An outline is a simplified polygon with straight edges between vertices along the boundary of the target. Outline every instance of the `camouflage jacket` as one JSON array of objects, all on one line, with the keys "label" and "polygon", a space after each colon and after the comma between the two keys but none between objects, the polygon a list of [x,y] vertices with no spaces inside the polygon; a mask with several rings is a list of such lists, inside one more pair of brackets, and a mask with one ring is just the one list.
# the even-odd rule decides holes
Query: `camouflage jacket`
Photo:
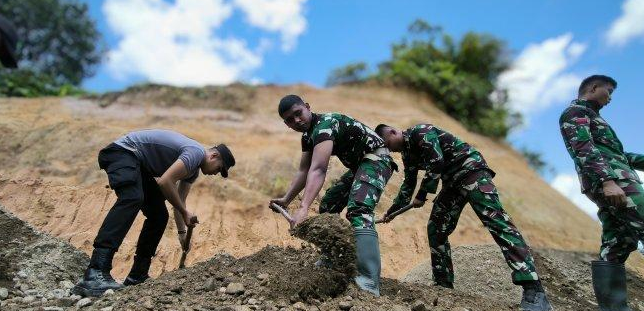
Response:
[{"label": "camouflage jacket", "polygon": [[601,185],[604,181],[626,179],[642,183],[633,169],[644,170],[644,155],[624,152],[622,144],[609,124],[599,114],[600,105],[594,102],[582,100],[574,100],[568,108],[563,111],[559,121],[561,133],[566,147],[574,162],[581,184],[581,192],[586,193]]},{"label": "camouflage jacket", "polygon": [[334,143],[332,155],[336,155],[343,164],[348,168],[355,171],[366,154],[370,153],[379,148],[385,147],[384,142],[372,129],[360,122],[348,116],[336,113],[329,113],[325,114],[313,114],[312,124],[310,129],[302,135],[301,143],[303,152],[313,151],[314,146],[321,142],[331,139]]},{"label": "camouflage jacket", "polygon": [[475,148],[461,140],[457,137],[441,129],[430,124],[419,124],[403,132],[404,146],[402,153],[404,168],[404,180],[388,214],[410,203],[412,195],[416,187],[418,170],[424,170],[426,174],[422,181],[416,198],[425,201],[427,193],[436,193],[439,179],[443,180],[443,188],[449,187],[459,182],[470,172],[482,170],[488,170],[493,177],[494,173],[488,166],[482,155]]}]

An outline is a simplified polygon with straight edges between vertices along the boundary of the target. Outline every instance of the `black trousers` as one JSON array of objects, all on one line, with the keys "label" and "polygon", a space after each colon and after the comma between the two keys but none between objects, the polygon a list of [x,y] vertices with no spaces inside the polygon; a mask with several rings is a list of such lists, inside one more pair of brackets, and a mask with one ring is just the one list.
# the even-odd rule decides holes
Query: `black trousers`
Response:
[{"label": "black trousers", "polygon": [[114,190],[117,196],[117,200],[105,218],[94,241],[93,248],[108,248],[117,251],[139,212],[140,209],[146,218],[137,243],[136,255],[142,257],[152,257],[155,253],[168,221],[169,216],[165,203],[165,198],[152,175],[143,168],[138,158],[130,151],[113,143],[100,151],[98,158],[100,168],[107,172],[110,187]]}]

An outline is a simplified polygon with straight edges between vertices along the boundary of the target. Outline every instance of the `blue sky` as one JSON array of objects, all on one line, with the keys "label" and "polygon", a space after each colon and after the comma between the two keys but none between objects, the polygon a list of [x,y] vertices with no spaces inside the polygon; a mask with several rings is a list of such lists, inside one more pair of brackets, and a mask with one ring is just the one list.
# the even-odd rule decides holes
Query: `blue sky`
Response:
[{"label": "blue sky", "polygon": [[500,83],[514,91],[513,107],[525,114],[527,125],[510,136],[513,145],[539,151],[557,173],[543,176],[579,205],[592,212],[592,205],[579,196],[572,163],[561,141],[557,121],[561,111],[575,95],[574,91],[581,78],[594,73],[607,74],[617,78],[619,85],[612,102],[602,113],[613,126],[628,150],[644,153],[641,119],[644,109],[639,91],[644,85],[644,0],[606,1],[557,1],[553,0],[529,1],[494,0],[490,1],[436,1],[420,0],[384,1],[362,0],[345,1],[299,0],[183,0],[173,1],[151,0],[104,0],[88,2],[92,18],[96,20],[110,55],[94,76],[83,83],[86,88],[96,91],[118,90],[137,82],[150,81],[183,85],[218,84],[239,80],[284,84],[303,82],[322,87],[330,70],[350,62],[365,61],[373,66],[389,57],[391,44],[403,37],[409,24],[418,17],[443,27],[446,32],[458,37],[469,31],[489,33],[505,41],[515,57],[516,68],[507,73]]}]

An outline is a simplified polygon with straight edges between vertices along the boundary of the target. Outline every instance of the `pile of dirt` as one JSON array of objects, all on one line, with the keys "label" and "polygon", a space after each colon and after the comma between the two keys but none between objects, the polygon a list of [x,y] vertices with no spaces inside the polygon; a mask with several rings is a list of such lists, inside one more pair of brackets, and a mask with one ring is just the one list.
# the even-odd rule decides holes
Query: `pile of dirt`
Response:
[{"label": "pile of dirt", "polygon": [[[308,219],[291,231],[297,236],[316,246],[312,247],[305,242],[300,249],[268,246],[257,253],[238,259],[226,254],[220,254],[209,260],[186,269],[166,273],[158,278],[102,298],[93,303],[92,308],[118,310],[138,309],[157,310],[166,309],[189,310],[381,310],[385,307],[395,310],[408,310],[414,305],[421,310],[451,310],[455,307],[467,308],[471,306],[484,306],[486,310],[506,310],[510,305],[500,305],[491,300],[462,293],[403,283],[390,279],[383,280],[382,297],[377,298],[368,293],[358,290],[352,281],[355,274],[355,253],[352,229],[347,222],[338,215],[322,214]],[[331,264],[331,268],[316,266],[315,262],[320,258],[320,252],[326,255]]]},{"label": "pile of dirt", "polygon": [[[592,284],[590,262],[597,259],[595,254],[581,252],[569,252],[547,249],[534,249],[533,253],[538,271],[549,298],[556,310],[597,310]],[[496,245],[478,245],[476,246],[462,246],[454,248],[452,253],[455,275],[455,291],[464,292],[487,297],[502,304],[517,305],[521,298],[521,288],[512,284],[509,268],[505,262],[499,249]],[[630,305],[633,310],[644,310],[644,280],[635,272],[628,269],[628,288]],[[404,282],[429,286],[432,282],[431,264],[428,260],[410,271],[403,279]],[[642,256],[634,252],[631,256]]]},{"label": "pile of dirt", "polygon": [[80,297],[71,298],[69,290],[83,272],[88,263],[88,256],[69,244],[38,231],[28,224],[12,215],[0,205],[0,304],[2,310],[15,308],[22,309],[29,307],[39,307],[43,305],[51,304],[53,300],[66,300],[63,305],[73,305]]}]

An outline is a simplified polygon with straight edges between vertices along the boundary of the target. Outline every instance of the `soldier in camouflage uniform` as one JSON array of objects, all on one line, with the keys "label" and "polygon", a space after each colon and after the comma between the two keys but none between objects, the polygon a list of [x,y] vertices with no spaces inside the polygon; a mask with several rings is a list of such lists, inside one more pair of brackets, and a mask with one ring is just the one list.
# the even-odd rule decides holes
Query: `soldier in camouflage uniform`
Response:
[{"label": "soldier in camouflage uniform", "polygon": [[644,190],[635,170],[644,170],[644,155],[625,152],[623,146],[613,129],[600,115],[600,109],[610,103],[611,95],[617,85],[615,80],[607,76],[596,75],[586,78],[580,85],[578,99],[574,100],[568,108],[564,110],[560,118],[560,129],[567,149],[574,162],[581,184],[581,192],[586,194],[599,207],[598,216],[602,224],[602,242],[598,261],[592,263],[593,280],[596,296],[601,310],[630,310],[627,306],[625,271],[623,264],[633,250],[637,249],[638,240],[644,240]]},{"label": "soldier in camouflage uniform", "polygon": [[392,174],[395,164],[384,145],[384,141],[371,129],[362,123],[348,116],[336,113],[319,114],[311,113],[309,104],[296,95],[288,95],[281,99],[278,110],[286,125],[292,129],[302,133],[301,145],[302,153],[298,172],[284,197],[271,200],[271,202],[286,207],[304,188],[304,192],[299,208],[293,215],[292,225],[296,225],[306,218],[310,206],[323,185],[330,157],[334,154],[349,169],[324,195],[319,209],[320,213],[339,213],[347,206],[347,217],[355,231],[358,274],[355,281],[363,289],[379,295],[380,260],[378,240],[374,225],[374,211],[386,184]]},{"label": "soldier in camouflage uniform", "polygon": [[482,155],[474,148],[448,132],[430,124],[419,124],[402,132],[395,128],[382,124],[376,128],[376,132],[384,139],[387,147],[393,152],[402,152],[405,176],[399,192],[391,207],[384,216],[384,222],[391,221],[393,213],[410,203],[417,183],[417,174],[420,169],[426,172],[413,203],[413,207],[422,207],[428,193],[436,193],[439,181],[442,180],[442,189],[436,197],[427,227],[434,281],[436,285],[453,288],[454,275],[448,238],[455,228],[464,205],[469,202],[473,209],[500,247],[508,265],[512,271],[512,279],[515,284],[523,286],[524,290],[521,306],[524,310],[550,310],[550,306],[540,282],[529,247],[507,213],[503,209],[497,190],[492,180],[495,174],[488,166]]}]

